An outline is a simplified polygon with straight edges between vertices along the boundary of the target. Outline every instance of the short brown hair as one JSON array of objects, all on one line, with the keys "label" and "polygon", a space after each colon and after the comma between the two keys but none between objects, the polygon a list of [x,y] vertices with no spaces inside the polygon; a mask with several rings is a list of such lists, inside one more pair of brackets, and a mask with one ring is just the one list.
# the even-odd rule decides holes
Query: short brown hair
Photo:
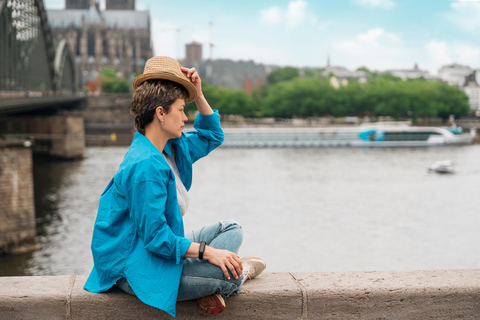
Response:
[{"label": "short brown hair", "polygon": [[157,107],[162,106],[166,113],[168,113],[172,104],[178,99],[185,99],[189,96],[187,90],[181,85],[175,82],[167,80],[147,80],[134,90],[130,111],[134,116],[135,129],[144,134],[145,126],[152,122]]}]

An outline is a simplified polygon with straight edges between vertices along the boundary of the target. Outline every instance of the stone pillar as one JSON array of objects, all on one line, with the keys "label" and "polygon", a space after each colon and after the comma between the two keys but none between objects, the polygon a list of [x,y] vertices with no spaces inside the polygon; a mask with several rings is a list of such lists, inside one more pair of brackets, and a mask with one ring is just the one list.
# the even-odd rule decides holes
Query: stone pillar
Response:
[{"label": "stone pillar", "polygon": [[0,247],[0,255],[5,254],[10,254],[21,253],[37,249],[39,247],[34,241],[36,234],[35,214],[33,188],[32,165],[32,152],[30,148],[25,147],[21,144],[13,145],[0,142]]},{"label": "stone pillar", "polygon": [[94,48],[95,54],[95,60],[96,68],[99,72],[101,65],[101,61],[103,53],[103,38],[101,33],[100,30],[97,29],[95,32],[95,50]]},{"label": "stone pillar", "polygon": [[54,116],[49,119],[51,122],[51,129],[50,131],[53,137],[50,150],[49,155],[54,157],[68,159],[80,159],[84,157],[85,145],[85,138],[84,121],[82,117],[70,116]]},{"label": "stone pillar", "polygon": [[117,39],[118,53],[118,57],[120,61],[120,65],[122,65],[124,62],[124,41],[123,36],[119,34],[119,36]]},{"label": "stone pillar", "polygon": [[83,118],[78,116],[59,115],[55,116],[10,117],[6,122],[4,131],[8,134],[18,134],[22,136],[33,138],[33,154],[64,159],[80,159],[84,157],[85,143],[85,134]]},{"label": "stone pillar", "polygon": [[141,52],[141,44],[139,36],[135,37],[135,56],[134,67],[134,71],[135,73],[139,73],[141,72],[139,64]]},{"label": "stone pillar", "polygon": [[87,63],[88,59],[88,30],[84,23],[83,22],[82,31],[80,42],[80,50],[79,50],[81,58],[81,63],[84,67]]},{"label": "stone pillar", "polygon": [[125,66],[124,64],[126,74],[124,75],[127,76],[132,72],[134,65],[134,61],[132,44],[128,41],[125,41],[126,61]]},{"label": "stone pillar", "polygon": [[77,40],[78,34],[78,32],[72,29],[67,32],[66,37],[69,44],[72,55],[74,59],[76,58],[77,54]]},{"label": "stone pillar", "polygon": [[108,50],[109,54],[110,64],[114,65],[115,63],[115,58],[117,57],[116,53],[117,53],[117,47],[116,35],[112,34],[114,33],[110,31],[109,30],[107,34],[108,44]]}]

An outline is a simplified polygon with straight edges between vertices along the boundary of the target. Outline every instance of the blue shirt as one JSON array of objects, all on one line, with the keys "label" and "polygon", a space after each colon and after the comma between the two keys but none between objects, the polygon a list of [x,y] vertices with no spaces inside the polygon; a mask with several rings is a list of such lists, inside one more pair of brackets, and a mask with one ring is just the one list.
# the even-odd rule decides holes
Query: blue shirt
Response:
[{"label": "blue shirt", "polygon": [[[84,287],[89,292],[103,292],[111,288],[119,278],[125,277],[139,299],[147,304],[163,310],[174,316],[178,291],[185,255],[191,243],[184,235],[183,221],[177,200],[175,176],[161,152],[143,135],[137,132],[118,170],[101,195],[97,217],[95,222],[91,247],[94,261],[94,267]],[[163,150],[171,157],[174,148],[176,163],[183,183],[188,191],[192,181],[192,164],[209,153],[223,142],[224,135],[220,125],[220,118],[216,110],[214,114],[206,116],[198,114],[193,127],[198,131],[184,132],[180,138],[169,140]]]}]

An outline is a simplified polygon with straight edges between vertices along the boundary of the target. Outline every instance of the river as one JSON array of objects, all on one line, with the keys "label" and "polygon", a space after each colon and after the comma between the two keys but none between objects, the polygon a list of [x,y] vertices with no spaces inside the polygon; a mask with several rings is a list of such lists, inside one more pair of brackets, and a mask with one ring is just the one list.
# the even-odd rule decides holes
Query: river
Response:
[{"label": "river", "polygon": [[[185,217],[186,229],[196,228],[224,219],[235,219],[244,227],[244,240],[240,255],[253,255],[261,257],[267,262],[267,271],[323,271],[448,269],[480,268],[480,205],[478,200],[480,187],[480,144],[462,147],[360,149],[356,148],[266,149],[234,149],[220,148],[195,164],[190,207]],[[44,248],[35,252],[14,256],[0,257],[0,276],[88,274],[93,264],[90,249],[90,242],[99,196],[115,172],[128,148],[110,147],[106,148],[86,148],[86,159],[74,162],[56,162],[35,159],[34,174],[38,240]],[[451,175],[441,175],[427,172],[426,167],[436,161],[446,159],[454,160],[459,172]]]}]

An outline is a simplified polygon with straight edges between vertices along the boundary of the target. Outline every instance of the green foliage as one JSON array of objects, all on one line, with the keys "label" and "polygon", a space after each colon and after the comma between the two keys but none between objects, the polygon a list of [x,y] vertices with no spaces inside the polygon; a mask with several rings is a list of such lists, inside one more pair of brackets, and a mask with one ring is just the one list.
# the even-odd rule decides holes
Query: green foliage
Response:
[{"label": "green foliage", "polygon": [[112,69],[111,69],[104,68],[100,69],[100,74],[102,77],[111,78],[117,78],[115,71]]},{"label": "green foliage", "polygon": [[299,77],[299,70],[291,67],[284,67],[286,68],[281,68],[277,69],[270,73],[267,77],[267,84],[272,85],[282,81],[287,81]]},{"label": "green foliage", "polygon": [[368,74],[373,74],[372,70],[371,72],[367,67],[360,67],[355,70],[357,71],[362,71]]},{"label": "green foliage", "polygon": [[265,116],[281,117],[304,116],[313,116],[311,115],[322,116],[329,113],[329,103],[335,99],[335,90],[330,90],[331,87],[326,79],[303,78],[296,78],[292,80],[280,82],[271,87],[264,101],[263,107]]},{"label": "green foliage", "polygon": [[469,113],[468,98],[463,91],[454,86],[449,86],[441,82],[427,80],[422,78],[406,81],[388,74],[374,74],[366,84],[362,84],[357,81],[350,80],[348,85],[336,89],[331,86],[326,79],[298,78],[288,81],[280,82],[270,87],[262,103],[263,116],[286,117],[299,116],[304,117],[329,115],[338,117],[353,115],[361,116],[367,114],[378,116],[390,116],[396,119],[411,116],[414,120],[420,117],[440,117],[447,120],[451,113],[458,118]]},{"label": "green foliage", "polygon": [[117,93],[122,92],[129,92],[130,90],[130,83],[123,79],[117,78],[104,78],[100,84],[102,91],[107,92],[113,92]]},{"label": "green foliage", "polygon": [[124,79],[118,78],[114,70],[104,68],[99,70],[102,77],[102,80],[100,84],[102,91],[107,92],[112,92],[116,93],[123,92],[129,92],[130,90],[131,84]]},{"label": "green foliage", "polygon": [[[221,114],[242,115],[246,117],[255,117],[266,116],[284,118],[296,116],[302,117],[319,116],[333,116],[337,117],[370,115],[375,116],[389,116],[395,119],[410,117],[414,120],[424,117],[439,117],[446,120],[453,113],[457,119],[469,113],[468,98],[464,92],[458,88],[438,81],[430,81],[422,78],[404,81],[391,75],[372,73],[368,83],[362,83],[350,79],[348,85],[336,89],[330,85],[328,78],[306,77],[293,77],[289,80],[278,81],[273,84],[266,84],[255,88],[251,97],[241,90],[236,90],[205,84],[203,90],[205,96],[213,108],[219,109]],[[192,103],[187,105],[187,112],[196,110],[196,106]]]},{"label": "green foliage", "polygon": [[[213,86],[205,83],[202,87],[203,94],[212,107],[219,110],[220,114],[241,115],[248,117],[257,117],[260,111],[255,103],[253,98],[249,96],[242,90],[237,90],[226,88]],[[187,113],[197,110],[193,102],[186,105]]]}]

